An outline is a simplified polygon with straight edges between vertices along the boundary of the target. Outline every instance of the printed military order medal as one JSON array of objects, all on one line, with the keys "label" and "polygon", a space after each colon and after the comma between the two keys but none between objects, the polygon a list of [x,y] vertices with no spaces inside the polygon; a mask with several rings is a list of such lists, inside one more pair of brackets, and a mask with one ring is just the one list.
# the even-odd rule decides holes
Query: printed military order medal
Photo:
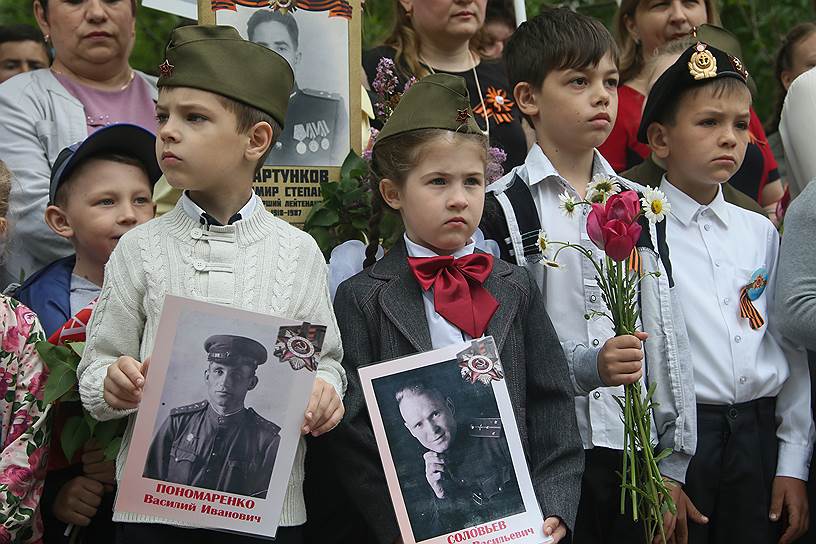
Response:
[{"label": "printed military order medal", "polygon": [[281,363],[288,363],[294,371],[304,368],[313,372],[317,370],[317,366],[319,351],[315,343],[322,344],[322,338],[312,338],[317,331],[312,331],[313,327],[308,322],[300,326],[288,327],[281,327],[273,354],[278,357]]},{"label": "printed military order medal", "polygon": [[488,357],[481,355],[464,355],[459,364],[461,371],[462,377],[474,384],[478,381],[486,385],[493,380],[499,380],[503,378],[503,373],[500,363],[495,362]]},{"label": "printed military order medal", "polygon": [[494,380],[501,380],[504,378],[503,369],[499,360],[495,344],[491,337],[490,339],[474,340],[472,346],[457,356],[458,364],[462,378],[472,384],[479,382],[485,385],[489,385]]}]

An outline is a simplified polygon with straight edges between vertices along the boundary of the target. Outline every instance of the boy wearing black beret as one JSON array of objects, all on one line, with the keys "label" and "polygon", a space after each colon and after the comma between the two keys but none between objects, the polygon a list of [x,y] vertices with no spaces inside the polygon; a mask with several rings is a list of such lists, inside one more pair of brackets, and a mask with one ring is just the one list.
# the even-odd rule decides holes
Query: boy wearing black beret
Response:
[{"label": "boy wearing black beret", "polygon": [[[313,238],[269,214],[252,189],[252,181],[282,128],[293,83],[292,69],[281,56],[260,45],[244,41],[232,27],[189,26],[176,29],[170,38],[159,80],[157,158],[171,186],[184,192],[173,211],[128,233],[121,239],[106,268],[103,288],[88,331],[88,342],[78,370],[80,392],[84,406],[99,420],[131,416],[139,406],[164,296],[168,293],[324,325],[327,329],[313,391],[306,413],[302,433],[321,434],[335,427],[344,413],[341,399],[346,385],[339,334],[330,302],[325,261]],[[137,514],[116,513],[118,543],[225,542],[253,542],[262,540],[204,530],[181,529],[176,522]],[[303,490],[305,443],[301,439],[288,486],[276,540],[285,543],[302,543],[301,525],[306,521]],[[117,461],[117,478],[121,477],[132,429],[127,430]],[[200,449],[194,456],[209,456],[213,452]],[[217,405],[207,407],[223,417]],[[196,441],[202,448],[213,441]]]},{"label": "boy wearing black beret", "polygon": [[667,237],[672,247],[672,267],[684,314],[695,317],[686,321],[694,373],[698,432],[697,451],[688,468],[685,489],[692,502],[709,518],[708,524],[689,526],[689,542],[718,543],[745,542],[764,543],[791,542],[806,532],[808,504],[805,489],[814,431],[810,407],[810,381],[805,353],[781,337],[772,313],[779,242],[777,231],[767,218],[725,202],[721,186],[740,168],[748,142],[751,98],[745,69],[740,59],[699,41],[689,49],[657,80],[648,97],[638,136],[668,168],[660,185],[671,207],[667,219]]}]

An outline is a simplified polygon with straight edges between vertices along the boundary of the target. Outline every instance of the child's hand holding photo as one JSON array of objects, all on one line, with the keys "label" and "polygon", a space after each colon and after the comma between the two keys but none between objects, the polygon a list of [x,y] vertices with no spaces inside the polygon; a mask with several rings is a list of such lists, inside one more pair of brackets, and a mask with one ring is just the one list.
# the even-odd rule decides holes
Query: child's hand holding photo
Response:
[{"label": "child's hand holding photo", "polygon": [[113,409],[126,410],[137,408],[141,399],[149,362],[149,357],[143,364],[128,356],[121,356],[107,368],[107,374],[104,380],[104,399]]},{"label": "child's hand holding photo", "polygon": [[311,396],[305,414],[304,424],[302,429],[303,435],[311,433],[315,437],[330,431],[336,427],[344,415],[344,409],[342,401],[334,387],[320,378],[316,378],[314,384]]}]

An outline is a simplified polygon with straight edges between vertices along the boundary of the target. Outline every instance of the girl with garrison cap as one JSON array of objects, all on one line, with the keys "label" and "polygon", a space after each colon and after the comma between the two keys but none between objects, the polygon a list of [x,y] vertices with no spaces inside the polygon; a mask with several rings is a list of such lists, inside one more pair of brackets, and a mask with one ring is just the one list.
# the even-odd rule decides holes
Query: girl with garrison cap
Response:
[{"label": "girl with garrison cap", "polygon": [[[397,542],[400,535],[362,394],[357,367],[437,348],[491,334],[498,345],[538,500],[545,518],[544,531],[559,542],[573,526],[579,498],[583,456],[572,400],[572,389],[565,359],[536,284],[527,271],[474,250],[473,237],[481,218],[484,203],[487,139],[473,119],[465,82],[461,77],[435,73],[422,79],[406,92],[377,139],[372,157],[372,191],[380,210],[371,223],[377,224],[383,209],[401,214],[406,233],[384,258],[338,286],[335,308],[344,346],[343,364],[349,380],[345,418],[323,444],[332,453],[345,501],[326,499],[325,509],[345,503],[357,511],[343,517],[361,520],[372,541],[387,544]],[[444,501],[443,487],[450,479],[444,464],[425,455],[425,471],[430,489]],[[379,235],[376,228],[368,235],[375,251]],[[324,541],[338,541],[339,537],[327,534]],[[471,296],[453,296],[465,289]],[[452,285],[443,283],[442,276],[450,277]]]}]

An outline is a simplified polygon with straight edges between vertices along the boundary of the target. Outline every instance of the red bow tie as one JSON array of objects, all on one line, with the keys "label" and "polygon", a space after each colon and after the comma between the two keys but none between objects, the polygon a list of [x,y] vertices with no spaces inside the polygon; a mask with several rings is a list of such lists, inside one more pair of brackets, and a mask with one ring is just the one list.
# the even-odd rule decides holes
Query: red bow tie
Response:
[{"label": "red bow tie", "polygon": [[433,287],[435,311],[473,338],[481,337],[498,306],[498,302],[482,285],[493,269],[493,255],[481,253],[475,253],[456,259],[451,256],[440,256],[424,258],[408,257],[409,266],[413,274],[424,291]]}]

